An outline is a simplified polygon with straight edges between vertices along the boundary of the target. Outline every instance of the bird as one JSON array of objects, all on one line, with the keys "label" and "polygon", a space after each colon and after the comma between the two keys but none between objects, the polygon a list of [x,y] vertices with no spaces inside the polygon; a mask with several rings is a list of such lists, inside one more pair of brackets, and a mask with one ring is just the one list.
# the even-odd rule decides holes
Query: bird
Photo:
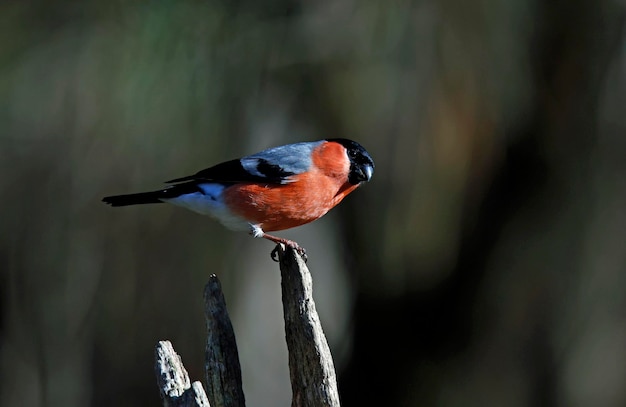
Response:
[{"label": "bird", "polygon": [[300,142],[269,148],[257,153],[217,164],[191,175],[166,181],[167,187],[153,191],[103,197],[102,201],[114,207],[145,204],[168,203],[214,218],[227,228],[236,231],[247,231],[254,237],[266,239],[278,245],[271,253],[271,258],[277,261],[276,255],[279,243],[296,250],[306,261],[306,250],[295,241],[267,234],[300,226],[319,219],[361,185],[371,180],[375,167],[373,159],[364,147],[356,141],[343,138],[330,138],[321,140]]}]

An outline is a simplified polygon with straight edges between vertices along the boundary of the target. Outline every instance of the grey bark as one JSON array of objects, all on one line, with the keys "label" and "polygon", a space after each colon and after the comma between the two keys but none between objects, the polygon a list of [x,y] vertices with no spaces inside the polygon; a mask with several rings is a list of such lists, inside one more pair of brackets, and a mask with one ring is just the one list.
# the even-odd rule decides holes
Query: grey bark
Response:
[{"label": "grey bark", "polygon": [[214,407],[245,407],[245,400],[242,388],[241,371],[234,331],[229,318],[223,293],[221,289],[221,285],[216,275],[211,275],[204,291],[205,311],[207,330],[207,340],[205,360],[205,366],[207,389],[208,396]]},{"label": "grey bark", "polygon": [[292,406],[296,407],[311,406],[340,406],[336,378],[332,356],[322,328],[312,295],[312,278],[304,260],[291,248],[286,249],[281,245],[278,250],[282,281],[282,291],[286,338],[289,355],[289,366],[291,383],[293,395]]},{"label": "grey bark", "polygon": [[[292,407],[340,406],[336,378],[332,356],[321,326],[312,295],[312,278],[303,258],[292,249],[279,245],[277,249],[282,279],[282,293],[286,341],[289,354],[289,365],[291,385],[293,394]],[[229,318],[220,282],[215,275],[211,275],[204,291],[205,313],[207,328],[207,338],[205,367],[208,399],[199,381],[190,386],[189,378],[180,358],[174,351],[169,341],[158,342],[156,354],[156,367],[158,380],[165,406],[196,406],[209,407],[209,399],[214,407],[245,407],[245,401],[242,386],[240,365],[233,327]]]},{"label": "grey bark", "polygon": [[160,341],[157,345],[155,351],[155,367],[159,389],[165,407],[210,407],[210,405],[201,383],[196,381],[191,385],[188,374],[182,363],[180,356],[174,350],[172,344],[168,341]]}]

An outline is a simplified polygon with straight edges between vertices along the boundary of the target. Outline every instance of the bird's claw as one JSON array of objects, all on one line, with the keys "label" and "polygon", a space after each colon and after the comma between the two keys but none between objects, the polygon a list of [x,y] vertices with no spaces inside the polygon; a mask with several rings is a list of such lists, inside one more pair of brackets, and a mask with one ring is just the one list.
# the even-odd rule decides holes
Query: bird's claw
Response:
[{"label": "bird's claw", "polygon": [[[306,249],[300,246],[295,242],[291,241],[289,241],[285,243],[286,246],[291,248],[297,252],[306,263],[308,259],[308,258],[306,254]],[[279,262],[278,253],[279,245],[281,244],[277,244],[270,254],[273,261],[278,262]]]},{"label": "bird's claw", "polygon": [[278,243],[272,251],[271,250],[270,256],[271,254],[271,259],[276,262],[279,262],[278,253],[279,244]]}]

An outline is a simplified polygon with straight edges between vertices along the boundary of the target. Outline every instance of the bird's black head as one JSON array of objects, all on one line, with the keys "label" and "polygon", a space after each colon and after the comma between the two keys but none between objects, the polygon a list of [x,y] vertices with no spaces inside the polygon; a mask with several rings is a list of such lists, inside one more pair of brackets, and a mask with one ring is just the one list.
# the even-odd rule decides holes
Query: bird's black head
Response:
[{"label": "bird's black head", "polygon": [[368,182],[372,177],[375,166],[373,160],[365,148],[358,143],[348,139],[336,138],[326,140],[338,143],[345,147],[350,161],[350,172],[348,178],[349,182],[354,185],[364,182]]}]

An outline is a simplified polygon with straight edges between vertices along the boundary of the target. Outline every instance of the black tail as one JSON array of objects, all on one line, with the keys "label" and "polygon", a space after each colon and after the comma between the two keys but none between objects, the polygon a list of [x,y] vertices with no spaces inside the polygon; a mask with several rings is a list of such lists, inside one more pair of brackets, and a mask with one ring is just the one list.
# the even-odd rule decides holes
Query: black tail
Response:
[{"label": "black tail", "polygon": [[176,185],[169,186],[164,189],[155,191],[106,197],[102,199],[102,201],[114,207],[123,206],[143,204],[164,203],[160,199],[174,198],[188,193],[203,192],[198,186],[197,180]]},{"label": "black tail", "polygon": [[159,197],[164,197],[163,191],[154,191],[152,192],[148,192],[114,196],[104,197],[102,201],[114,207],[123,206],[143,204],[162,203]]}]

